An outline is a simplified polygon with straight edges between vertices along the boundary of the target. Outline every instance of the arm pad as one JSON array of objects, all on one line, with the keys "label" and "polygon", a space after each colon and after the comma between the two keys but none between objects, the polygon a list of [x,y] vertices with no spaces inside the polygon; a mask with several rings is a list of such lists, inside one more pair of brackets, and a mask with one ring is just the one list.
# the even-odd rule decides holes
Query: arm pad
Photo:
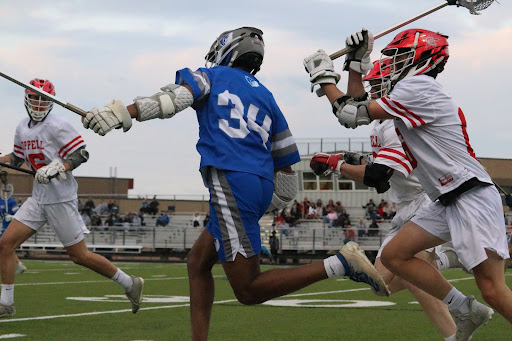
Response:
[{"label": "arm pad", "polygon": [[168,84],[160,89],[164,92],[159,92],[150,97],[138,97],[134,99],[135,104],[138,110],[138,114],[137,121],[144,121],[156,118],[164,119],[173,117],[177,113],[192,105],[193,101],[193,96],[189,90],[183,86],[175,84]]},{"label": "arm pad", "polygon": [[369,163],[365,169],[365,173],[363,183],[368,186],[376,188],[377,193],[383,193],[387,191],[390,187],[389,180],[393,173],[393,169],[387,166],[373,163]]},{"label": "arm pad", "polygon": [[8,155],[11,159],[11,165],[15,166],[16,167],[21,167],[23,164],[25,160],[24,159],[17,156],[13,153],[8,154]]},{"label": "arm pad", "polygon": [[290,202],[294,199],[297,193],[298,187],[298,177],[296,172],[291,173],[287,173],[282,171],[277,171],[274,176],[274,191],[271,203],[266,212],[267,213],[272,211],[275,209],[279,210],[287,207]]},{"label": "arm pad", "polygon": [[70,171],[74,170],[75,169],[83,163],[87,162],[89,158],[89,154],[85,147],[81,147],[73,152],[69,156],[65,161],[70,164]]},{"label": "arm pad", "polygon": [[369,100],[358,101],[350,96],[344,95],[335,100],[332,105],[333,108],[333,112],[338,119],[339,123],[347,128],[355,128],[361,125],[368,125],[371,121],[369,113]]}]

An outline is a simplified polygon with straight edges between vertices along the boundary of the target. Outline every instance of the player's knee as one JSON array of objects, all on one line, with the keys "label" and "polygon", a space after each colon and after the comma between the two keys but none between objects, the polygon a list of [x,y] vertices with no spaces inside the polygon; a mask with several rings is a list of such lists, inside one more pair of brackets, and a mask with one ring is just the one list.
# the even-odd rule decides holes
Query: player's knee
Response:
[{"label": "player's knee", "polygon": [[258,297],[254,295],[250,292],[246,290],[238,290],[234,289],[234,292],[237,299],[241,304],[246,305],[255,305],[263,302],[265,301],[258,298]]},{"label": "player's knee", "polygon": [[477,278],[476,281],[479,288],[481,292],[483,299],[492,306],[504,296],[500,292],[501,284],[491,279],[487,278]]},{"label": "player's knee", "polygon": [[75,264],[83,266],[87,265],[87,253],[83,252],[85,253],[68,253],[68,254],[70,258]]},{"label": "player's knee", "polygon": [[4,240],[6,238],[0,238],[0,257],[3,256],[11,255],[14,251],[15,253],[15,247],[11,244]]},{"label": "player's knee", "polygon": [[396,266],[396,260],[397,260],[394,254],[393,250],[389,249],[388,247],[384,247],[382,251],[381,256],[380,258],[382,263],[386,268],[392,272],[393,272],[393,270]]}]

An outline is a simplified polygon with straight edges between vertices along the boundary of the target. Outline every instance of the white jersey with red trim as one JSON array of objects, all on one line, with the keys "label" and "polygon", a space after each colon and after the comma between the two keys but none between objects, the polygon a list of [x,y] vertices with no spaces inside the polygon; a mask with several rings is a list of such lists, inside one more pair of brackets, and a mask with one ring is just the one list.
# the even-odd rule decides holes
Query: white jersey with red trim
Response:
[{"label": "white jersey with red trim", "polygon": [[[49,114],[45,120],[34,125],[28,117],[22,120],[18,125],[16,129],[14,144],[14,154],[18,157],[23,158],[32,170],[36,171],[43,166],[49,164],[52,160],[58,159],[63,163],[69,155],[80,147],[85,147],[85,143],[83,139],[74,127],[69,123],[58,116]],[[34,181],[32,195],[37,202],[43,204],[50,204],[68,201],[77,198],[78,185],[71,172],[66,172],[67,179],[58,180],[53,178],[49,184],[40,184]]]},{"label": "white jersey with red trim", "polygon": [[404,151],[396,133],[393,121],[391,120],[379,121],[374,121],[373,129],[370,136],[374,163],[382,164],[391,168],[394,170],[393,174],[390,179],[390,187],[388,194],[391,201],[396,203],[400,207],[402,203],[413,201],[420,195],[424,193],[423,188],[414,174],[411,174],[413,168]]},{"label": "white jersey with red trim", "polygon": [[483,182],[492,184],[492,180],[477,159],[470,144],[466,128],[466,120],[462,111],[434,78],[424,75],[418,75],[401,80],[395,86],[391,94],[377,100],[378,104],[390,114],[396,117],[395,124],[396,132],[412,165],[416,169],[415,173],[427,194],[434,201],[442,194],[450,192],[471,178],[476,177]]}]

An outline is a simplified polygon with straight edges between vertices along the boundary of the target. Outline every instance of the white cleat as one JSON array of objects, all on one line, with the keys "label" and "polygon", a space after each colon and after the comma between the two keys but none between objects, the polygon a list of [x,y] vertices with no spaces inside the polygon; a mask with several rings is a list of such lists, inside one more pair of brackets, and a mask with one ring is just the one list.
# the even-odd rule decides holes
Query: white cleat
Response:
[{"label": "white cleat", "polygon": [[345,268],[345,276],[356,282],[363,282],[369,284],[375,291],[378,295],[389,296],[390,292],[382,277],[378,272],[359,246],[360,245],[354,242],[349,242],[343,246],[337,256]]},{"label": "white cleat", "polygon": [[0,318],[13,316],[16,312],[16,309],[14,304],[10,305],[4,305],[0,303]]},{"label": "white cleat", "polygon": [[132,304],[132,311],[134,314],[139,310],[143,297],[142,292],[143,294],[144,281],[145,280],[140,277],[130,276],[132,278],[133,282],[130,292],[125,292],[126,295]]},{"label": "white cleat", "polygon": [[27,267],[20,262],[16,263],[15,275],[16,274],[20,274],[26,271],[27,269]]},{"label": "white cleat", "polygon": [[456,341],[466,341],[471,340],[473,333],[479,328],[487,323],[491,320],[494,310],[476,301],[475,297],[471,295],[467,297],[469,301],[470,312],[465,314],[455,312],[454,315],[456,319],[456,325],[457,329],[456,334]]}]

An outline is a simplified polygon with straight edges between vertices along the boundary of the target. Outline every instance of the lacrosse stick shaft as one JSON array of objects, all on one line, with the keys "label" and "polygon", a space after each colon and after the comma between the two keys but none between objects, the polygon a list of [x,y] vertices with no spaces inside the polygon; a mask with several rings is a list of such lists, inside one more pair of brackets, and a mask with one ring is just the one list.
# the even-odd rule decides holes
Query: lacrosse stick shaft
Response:
[{"label": "lacrosse stick shaft", "polygon": [[9,168],[20,172],[26,173],[31,175],[35,175],[37,173],[33,171],[21,168],[8,164],[4,163],[0,163],[0,166],[3,167]]},{"label": "lacrosse stick shaft", "polygon": [[494,184],[500,192],[506,196],[511,195],[508,193],[500,186],[494,181],[493,182]]},{"label": "lacrosse stick shaft", "polygon": [[[412,17],[394,25],[374,35],[374,39],[377,39],[394,31],[419,19],[428,15],[450,4],[446,1],[439,4]],[[350,47],[345,47],[345,48],[334,53],[329,56],[332,60],[339,58],[344,55],[354,49]]]},{"label": "lacrosse stick shaft", "polygon": [[87,112],[69,103],[60,100],[54,96],[47,93],[36,87],[29,84],[26,84],[11,77],[1,72],[0,71],[0,76],[16,84],[34,92],[47,99],[73,112],[83,117],[87,116]]}]

